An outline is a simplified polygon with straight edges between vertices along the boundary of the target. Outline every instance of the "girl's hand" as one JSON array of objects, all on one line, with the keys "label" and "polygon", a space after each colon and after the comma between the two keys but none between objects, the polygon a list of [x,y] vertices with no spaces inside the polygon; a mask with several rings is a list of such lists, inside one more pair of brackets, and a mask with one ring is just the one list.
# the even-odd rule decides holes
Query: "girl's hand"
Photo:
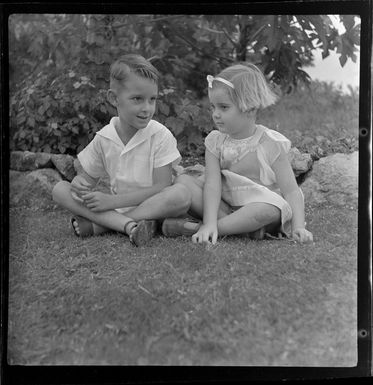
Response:
[{"label": "girl's hand", "polygon": [[313,240],[313,234],[304,228],[298,228],[292,231],[292,236],[294,240],[299,242],[301,243],[308,242],[312,242]]},{"label": "girl's hand", "polygon": [[210,238],[212,244],[216,244],[217,240],[218,233],[216,225],[202,225],[199,229],[197,233],[195,233],[192,237],[192,242],[195,243],[210,243]]},{"label": "girl's hand", "polygon": [[112,205],[112,196],[111,194],[107,194],[97,191],[96,192],[92,192],[86,193],[81,195],[83,199],[86,206],[94,212],[106,211],[113,208]]}]

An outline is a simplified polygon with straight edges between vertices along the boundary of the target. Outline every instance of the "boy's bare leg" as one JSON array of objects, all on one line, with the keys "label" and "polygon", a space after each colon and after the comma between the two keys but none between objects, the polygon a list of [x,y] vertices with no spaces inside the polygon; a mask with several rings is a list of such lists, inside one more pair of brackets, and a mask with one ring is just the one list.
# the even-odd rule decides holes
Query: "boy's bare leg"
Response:
[{"label": "boy's bare leg", "polygon": [[[192,197],[189,211],[192,216],[202,219],[203,217],[203,187],[199,185],[195,178],[189,175],[183,174],[175,179],[176,184],[181,184],[187,187],[191,193]],[[219,206],[218,215],[218,219],[224,217],[228,215],[232,212],[229,205],[223,201],[221,201]],[[185,227],[190,230],[198,230],[199,225],[191,222],[185,224]]]},{"label": "boy's bare leg", "polygon": [[[183,174],[177,177],[175,182],[178,184],[182,184],[187,187],[190,191],[192,195],[192,199],[190,209],[191,214],[199,218],[203,218],[203,187],[199,185],[195,178],[189,175]],[[218,214],[218,218],[224,217],[232,212],[229,205],[223,201],[221,201],[219,207]]]},{"label": "boy's bare leg", "polygon": [[136,221],[144,219],[162,219],[168,217],[177,217],[187,213],[191,203],[191,195],[189,190],[182,184],[175,184],[165,188],[161,191],[143,202],[141,204],[125,213],[129,217]]},{"label": "boy's bare leg", "polygon": [[83,217],[91,221],[94,225],[94,234],[102,233],[106,231],[112,230],[124,233],[125,231],[125,225],[132,219],[113,210],[102,212],[94,212],[92,211],[82,204],[73,199],[71,193],[71,186],[69,182],[61,181],[55,185],[52,193],[53,195],[53,199],[60,205],[72,213]]},{"label": "boy's bare leg", "polygon": [[[74,214],[81,216],[91,221],[94,226],[94,233],[97,234],[112,230],[121,232],[125,232],[124,230],[125,226],[130,220],[139,221],[143,219],[161,219],[167,217],[176,217],[187,213],[191,200],[189,190],[181,184],[169,186],[145,201],[135,208],[123,214],[113,210],[102,212],[94,212],[72,198],[71,193],[71,186],[69,182],[61,181],[53,188],[53,197],[56,202]],[[75,228],[79,234],[78,224]]]}]

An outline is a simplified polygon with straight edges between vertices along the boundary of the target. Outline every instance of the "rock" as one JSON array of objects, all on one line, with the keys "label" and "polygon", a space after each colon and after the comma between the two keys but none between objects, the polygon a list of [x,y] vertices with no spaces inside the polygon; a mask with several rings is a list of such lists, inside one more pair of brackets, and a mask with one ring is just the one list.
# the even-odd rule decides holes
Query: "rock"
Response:
[{"label": "rock", "polygon": [[28,151],[13,151],[10,155],[10,169],[18,171],[32,171],[41,168],[53,168],[53,164],[51,160],[52,155],[48,153],[38,152],[36,153]]},{"label": "rock", "polygon": [[12,151],[10,155],[10,168],[11,170],[22,171],[31,171],[36,169],[37,168],[35,164],[36,157],[35,153],[28,151]]},{"label": "rock", "polygon": [[52,154],[51,158],[52,162],[56,168],[64,178],[71,182],[74,177],[75,177],[76,173],[74,166],[74,157],[70,155],[58,154]]},{"label": "rock", "polygon": [[[289,160],[293,169],[294,173],[297,178],[303,174],[307,173],[312,167],[314,161],[311,155],[307,153],[301,153],[296,147],[292,147],[289,152]],[[175,166],[174,170],[177,176],[182,174],[186,174],[198,177],[204,173],[205,167],[198,163],[194,165],[185,167],[179,166]]]},{"label": "rock", "polygon": [[11,170],[9,176],[9,200],[10,206],[27,206],[33,208],[49,208],[54,206],[55,204],[52,198],[52,189],[56,183],[62,180],[61,175],[54,169],[46,168],[44,169],[37,170],[30,172],[20,172]]},{"label": "rock", "polygon": [[318,145],[313,145],[311,148],[310,152],[309,152],[313,160],[313,161],[318,160],[321,158],[326,156],[327,155],[326,151],[322,149],[323,148]]},{"label": "rock", "polygon": [[288,157],[290,162],[295,176],[297,177],[302,174],[306,173],[311,169],[313,164],[313,160],[311,155],[307,153],[302,153],[295,147],[294,147],[289,150]]},{"label": "rock", "polygon": [[37,169],[42,168],[53,168],[53,163],[51,159],[52,155],[53,154],[41,152],[36,152],[35,155],[35,165]]},{"label": "rock", "polygon": [[330,203],[342,206],[348,205],[351,207],[357,207],[358,199],[358,151],[350,154],[338,153],[325,157],[314,163],[313,168],[308,177],[302,185],[302,190],[304,194],[306,204],[312,205],[315,204]]}]

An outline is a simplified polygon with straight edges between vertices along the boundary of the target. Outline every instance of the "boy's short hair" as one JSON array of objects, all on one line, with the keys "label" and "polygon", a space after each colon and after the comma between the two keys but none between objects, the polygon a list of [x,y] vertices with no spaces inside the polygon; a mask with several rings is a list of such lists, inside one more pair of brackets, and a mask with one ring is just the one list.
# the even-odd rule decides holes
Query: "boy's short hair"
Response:
[{"label": "boy's short hair", "polygon": [[[233,102],[237,105],[240,110],[244,112],[254,108],[257,109],[262,109],[275,103],[277,99],[277,95],[272,91],[263,74],[258,67],[250,63],[232,65],[225,69],[218,74],[217,77],[221,77],[233,83],[234,89],[230,87],[226,87]],[[214,86],[220,83],[218,82],[214,82]]]},{"label": "boy's short hair", "polygon": [[115,88],[119,85],[123,85],[127,78],[130,73],[133,73],[140,77],[147,78],[153,80],[157,85],[160,75],[157,69],[147,60],[143,56],[135,54],[127,54],[121,56],[114,62],[112,64],[110,68],[110,88]]}]

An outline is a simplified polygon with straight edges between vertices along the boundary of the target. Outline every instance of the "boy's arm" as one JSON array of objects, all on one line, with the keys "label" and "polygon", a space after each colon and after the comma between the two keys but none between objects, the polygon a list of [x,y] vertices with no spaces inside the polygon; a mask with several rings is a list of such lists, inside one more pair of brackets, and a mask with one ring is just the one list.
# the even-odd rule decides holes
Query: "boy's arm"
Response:
[{"label": "boy's arm", "polygon": [[143,187],[130,191],[125,194],[121,194],[113,196],[115,200],[116,208],[132,206],[135,206],[140,204],[147,199],[163,190],[166,187],[172,185],[172,162],[162,167],[154,168],[153,173],[153,185],[148,187]]},{"label": "boy's arm", "polygon": [[74,162],[74,166],[77,172],[77,174],[74,178],[71,183],[71,190],[79,196],[83,193],[88,191],[96,185],[99,179],[100,178],[94,178],[85,172],[79,160],[77,158]]},{"label": "boy's arm", "polygon": [[153,170],[153,185],[148,187],[143,187],[131,190],[123,194],[113,195],[96,192],[88,193],[83,197],[88,207],[93,211],[102,211],[125,207],[136,206],[140,204],[147,199],[163,190],[166,187],[172,185],[172,162],[166,165]]}]

